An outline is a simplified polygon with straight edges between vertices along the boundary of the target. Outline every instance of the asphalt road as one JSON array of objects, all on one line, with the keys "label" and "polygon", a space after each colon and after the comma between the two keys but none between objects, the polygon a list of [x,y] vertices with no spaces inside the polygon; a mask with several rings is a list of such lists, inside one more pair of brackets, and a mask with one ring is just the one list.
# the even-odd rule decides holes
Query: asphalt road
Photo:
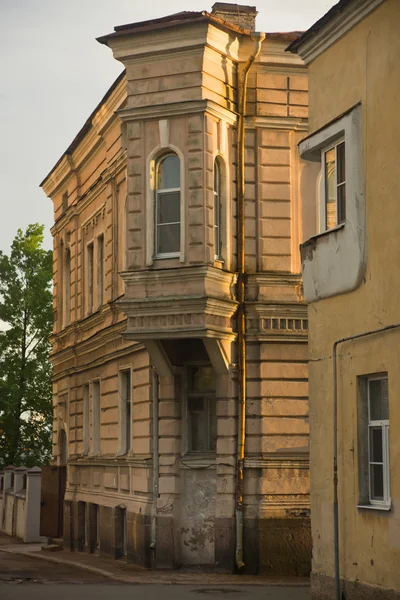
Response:
[{"label": "asphalt road", "polygon": [[245,586],[207,586],[207,574],[203,586],[193,585],[147,584],[143,585],[112,582],[100,575],[72,567],[49,563],[38,559],[0,552],[0,600],[7,600],[147,600],[306,600],[310,600],[310,589],[305,587]]}]

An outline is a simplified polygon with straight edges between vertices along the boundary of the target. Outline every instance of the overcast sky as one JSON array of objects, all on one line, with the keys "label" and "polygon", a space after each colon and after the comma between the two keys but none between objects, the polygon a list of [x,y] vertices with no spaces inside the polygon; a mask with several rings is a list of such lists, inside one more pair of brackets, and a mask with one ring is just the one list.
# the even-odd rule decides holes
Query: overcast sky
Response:
[{"label": "overcast sky", "polygon": [[[95,38],[112,31],[115,25],[150,19],[185,10],[211,10],[213,0],[208,5],[206,0],[71,0],[0,0],[0,181],[2,217],[0,221],[0,249],[7,252],[17,229],[37,221],[46,225],[46,247],[51,247],[52,206],[39,185],[73,139],[91,112],[122,69],[122,65],[113,59],[111,49],[96,42]],[[336,2],[331,0],[260,0],[248,3],[256,5],[258,10],[257,29],[268,32],[307,29]]]}]

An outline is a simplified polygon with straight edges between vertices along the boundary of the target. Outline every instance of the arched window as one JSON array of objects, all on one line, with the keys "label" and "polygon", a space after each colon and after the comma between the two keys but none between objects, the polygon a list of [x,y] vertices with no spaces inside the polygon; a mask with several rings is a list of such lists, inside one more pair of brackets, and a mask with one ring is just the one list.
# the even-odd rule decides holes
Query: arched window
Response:
[{"label": "arched window", "polygon": [[221,172],[220,165],[218,159],[215,159],[214,164],[214,237],[215,259],[221,259],[221,191]]},{"label": "arched window", "polygon": [[165,258],[179,255],[180,249],[181,221],[180,216],[180,199],[181,195],[180,186],[180,160],[176,154],[170,153],[161,158],[156,165],[155,219],[155,256]]}]

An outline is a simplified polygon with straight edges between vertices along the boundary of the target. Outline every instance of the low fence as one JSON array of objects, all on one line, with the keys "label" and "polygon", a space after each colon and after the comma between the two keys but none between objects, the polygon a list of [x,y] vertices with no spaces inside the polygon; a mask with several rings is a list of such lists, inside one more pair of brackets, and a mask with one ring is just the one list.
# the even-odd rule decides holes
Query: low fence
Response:
[{"label": "low fence", "polygon": [[11,536],[16,536],[26,542],[41,542],[40,529],[41,475],[41,470],[38,466],[29,469],[24,467],[16,467],[11,465],[5,468],[0,474],[0,531]]}]

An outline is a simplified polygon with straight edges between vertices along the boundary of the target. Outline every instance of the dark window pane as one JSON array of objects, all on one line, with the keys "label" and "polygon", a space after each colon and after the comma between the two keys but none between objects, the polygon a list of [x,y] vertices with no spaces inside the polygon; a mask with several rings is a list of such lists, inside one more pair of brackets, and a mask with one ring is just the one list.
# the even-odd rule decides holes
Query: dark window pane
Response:
[{"label": "dark window pane", "polygon": [[346,218],[346,188],[345,184],[341,184],[337,189],[338,214],[338,224],[344,222]]},{"label": "dark window pane", "polygon": [[159,225],[157,228],[157,254],[162,254],[175,253],[179,252],[180,248],[180,224],[175,224],[173,225]]},{"label": "dark window pane", "polygon": [[370,465],[371,473],[371,499],[376,500],[384,500],[383,487],[383,465]]},{"label": "dark window pane", "polygon": [[343,142],[337,146],[337,184],[341,183],[345,181],[345,143]]},{"label": "dark window pane", "polygon": [[[189,434],[189,451],[198,452],[202,452],[207,451],[207,412],[203,409],[204,405],[204,400],[200,398],[196,399],[191,398],[188,402],[189,422],[190,431]],[[201,406],[202,410],[195,410]]]},{"label": "dark window pane", "polygon": [[326,184],[325,189],[326,217],[326,228],[331,229],[337,225],[336,204],[336,171],[335,148],[334,148],[325,153],[325,180]]},{"label": "dark window pane", "polygon": [[163,189],[180,188],[180,163],[179,158],[175,155],[168,155],[159,163],[158,170],[158,174],[157,189]]},{"label": "dark window pane", "polygon": [[370,420],[389,420],[388,389],[388,379],[382,379],[380,380],[370,380],[369,383],[370,418]]},{"label": "dark window pane", "polygon": [[190,392],[194,392],[198,391],[202,392],[209,391],[215,391],[216,387],[216,381],[215,372],[212,366],[198,366],[190,369],[189,374],[189,379],[188,386]]},{"label": "dark window pane", "polygon": [[219,196],[214,193],[214,235],[215,255],[220,258],[221,252],[220,228],[220,213],[221,215]]},{"label": "dark window pane", "polygon": [[374,427],[370,429],[370,462],[383,462],[383,436],[381,427]]},{"label": "dark window pane", "polygon": [[180,192],[171,192],[169,193],[157,193],[157,224],[170,223],[180,223]]},{"label": "dark window pane", "polygon": [[189,412],[202,412],[204,409],[204,399],[200,397],[193,397],[188,399],[188,408]]},{"label": "dark window pane", "polygon": [[215,191],[218,195],[219,194],[220,188],[220,170],[217,159],[214,163],[214,193]]}]

